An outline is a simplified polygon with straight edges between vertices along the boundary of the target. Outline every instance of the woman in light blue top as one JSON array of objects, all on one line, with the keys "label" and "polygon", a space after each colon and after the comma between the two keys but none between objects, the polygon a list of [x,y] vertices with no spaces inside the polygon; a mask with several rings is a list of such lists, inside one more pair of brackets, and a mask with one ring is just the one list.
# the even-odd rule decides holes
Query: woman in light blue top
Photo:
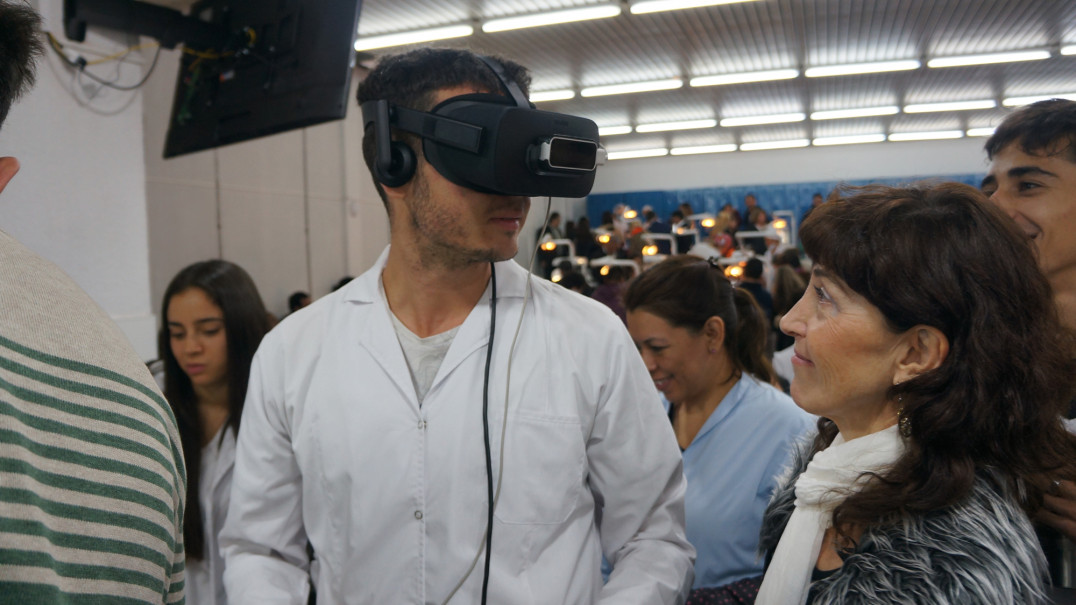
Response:
[{"label": "woman in light blue top", "polygon": [[693,601],[723,593],[751,602],[764,566],[757,552],[762,515],[794,443],[814,426],[814,418],[797,407],[790,398],[772,386],[775,373],[764,355],[768,325],[760,308],[748,292],[733,287],[716,264],[685,256],[673,257],[651,268],[632,283],[625,296],[628,327],[655,384],[670,403],[670,418],[684,457],[684,472],[689,482],[685,499],[687,536],[697,550]]}]

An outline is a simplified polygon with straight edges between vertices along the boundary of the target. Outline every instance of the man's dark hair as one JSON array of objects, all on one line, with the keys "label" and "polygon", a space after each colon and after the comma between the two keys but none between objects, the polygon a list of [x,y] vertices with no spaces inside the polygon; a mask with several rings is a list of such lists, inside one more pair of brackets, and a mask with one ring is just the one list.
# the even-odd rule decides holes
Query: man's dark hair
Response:
[{"label": "man's dark hair", "polygon": [[41,18],[30,6],[25,4],[0,0],[0,126],[2,126],[14,101],[31,88],[35,80],[35,59],[43,53],[43,45],[39,36],[41,22]]},{"label": "man's dark hair", "polygon": [[752,279],[759,279],[763,276],[764,266],[761,260],[757,258],[751,258],[746,263],[743,274],[745,278]]},{"label": "man's dark hair", "polygon": [[[478,55],[468,50],[441,48],[422,48],[408,52],[383,57],[358,87],[357,100],[359,104],[373,100],[386,100],[394,105],[420,111],[428,111],[433,108],[436,92],[442,89],[467,85],[498,94],[503,94],[502,85],[493,70],[480,59]],[[492,57],[503,66],[507,78],[516,82],[525,94],[529,93],[530,77],[526,69],[519,64],[497,57]],[[376,138],[372,126],[363,133],[363,157],[372,175],[376,152]],[[403,141],[410,146],[419,158],[422,154],[422,145],[418,136],[393,129],[393,140]],[[379,194],[386,205],[388,200],[375,175],[374,180]]]},{"label": "man's dark hair", "polygon": [[989,160],[993,158],[1012,143],[1016,143],[1021,150],[1027,154],[1052,156],[1064,153],[1070,161],[1076,162],[1076,101],[1061,99],[1050,99],[1031,104],[1016,111],[1006,118],[984,145]]},{"label": "man's dark hair", "polygon": [[303,307],[303,300],[309,298],[309,294],[303,291],[295,291],[289,296],[288,301],[289,312],[294,312]]},{"label": "man's dark hair", "polygon": [[582,292],[586,291],[587,285],[586,280],[582,274],[573,271],[564,275],[558,283],[565,288]]},{"label": "man's dark hair", "polygon": [[353,278],[352,276],[344,276],[335,283],[333,285],[330,290],[334,292],[337,290],[348,284]]}]

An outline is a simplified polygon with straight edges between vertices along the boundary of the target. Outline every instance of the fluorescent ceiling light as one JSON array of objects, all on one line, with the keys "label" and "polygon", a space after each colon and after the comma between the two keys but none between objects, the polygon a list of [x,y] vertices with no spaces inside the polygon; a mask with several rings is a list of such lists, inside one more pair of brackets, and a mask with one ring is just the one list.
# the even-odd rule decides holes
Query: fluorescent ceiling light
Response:
[{"label": "fluorescent ceiling light", "polygon": [[641,133],[662,132],[666,131],[696,129],[711,128],[717,126],[717,120],[713,119],[700,119],[702,120],[681,121],[673,122],[642,124],[636,126],[635,131]]},{"label": "fluorescent ceiling light", "polygon": [[807,139],[796,139],[794,140],[787,140],[763,142],[751,143],[745,143],[740,145],[740,150],[746,151],[757,150],[762,150],[781,149],[806,147],[811,142]]},{"label": "fluorescent ceiling light", "polygon": [[717,145],[696,146],[684,147],[675,147],[670,150],[671,155],[675,156],[701,154],[718,153],[737,151],[737,144],[719,144]]},{"label": "fluorescent ceiling light", "polygon": [[986,109],[990,109],[998,106],[995,100],[976,100],[974,101],[967,101],[936,103],[916,104],[907,105],[902,109],[906,113],[927,113],[932,112],[955,111]]},{"label": "fluorescent ceiling light", "polygon": [[1030,96],[1018,97],[1011,97],[1003,99],[1002,104],[1007,107],[1013,107],[1031,104],[1036,102],[1058,98],[1061,99],[1076,100],[1076,93],[1063,93],[1061,94],[1054,94]]},{"label": "fluorescent ceiling light", "polygon": [[1061,55],[1069,56],[1070,55],[1076,55],[1076,45],[1069,45],[1061,47],[1060,52]]},{"label": "fluorescent ceiling light", "polygon": [[810,114],[810,120],[823,120],[877,116],[892,115],[899,113],[900,109],[896,106],[882,106],[878,107],[871,107],[851,109],[819,111]]},{"label": "fluorescent ceiling light", "polygon": [[360,51],[397,46],[468,36],[474,33],[474,28],[469,25],[455,25],[428,29],[366,37],[357,39],[354,45],[355,51]]},{"label": "fluorescent ceiling light", "polygon": [[631,14],[639,14],[704,7],[736,3],[751,1],[754,0],[644,0],[631,5],[630,10]]},{"label": "fluorescent ceiling light", "polygon": [[633,128],[629,125],[624,125],[622,126],[611,126],[599,127],[599,136],[610,136],[628,134],[632,132]]},{"label": "fluorescent ceiling light", "polygon": [[893,61],[812,67],[804,71],[805,77],[823,77],[874,73],[909,70],[918,69],[922,64],[917,60],[899,60]]},{"label": "fluorescent ceiling light", "polygon": [[575,91],[570,89],[564,89],[560,90],[555,90],[532,92],[529,99],[530,101],[535,103],[548,101],[563,100],[571,99],[575,97]]},{"label": "fluorescent ceiling light", "polygon": [[624,84],[601,86],[583,88],[580,93],[582,97],[588,97],[645,92],[653,91],[678,89],[683,86],[683,82],[678,78],[671,79]]},{"label": "fluorescent ceiling light", "polygon": [[964,138],[964,132],[960,130],[952,130],[948,131],[936,131],[899,133],[889,134],[888,141],[913,141],[930,140],[949,139]]},{"label": "fluorescent ceiling light", "polygon": [[692,78],[689,83],[691,87],[698,87],[746,83],[770,81],[798,78],[800,72],[796,69],[783,69],[768,71],[736,73],[719,75],[701,76]]},{"label": "fluorescent ceiling light", "polygon": [[974,128],[966,130],[966,136],[971,137],[977,137],[992,136],[996,129],[995,127],[985,127],[983,128]]},{"label": "fluorescent ceiling light", "polygon": [[621,14],[621,7],[617,4],[612,4],[573,9],[554,11],[511,17],[493,19],[483,23],[482,30],[487,33],[498,32],[526,28],[613,17]]},{"label": "fluorescent ceiling light", "polygon": [[803,113],[788,113],[784,114],[777,114],[729,118],[725,118],[720,121],[721,127],[732,127],[782,123],[797,122],[805,120],[807,116]]},{"label": "fluorescent ceiling light", "polygon": [[643,149],[627,151],[609,152],[608,157],[609,160],[629,159],[653,157],[659,157],[668,155],[668,150],[665,148],[653,148],[649,149]]},{"label": "fluorescent ceiling light", "polygon": [[962,56],[938,57],[928,60],[927,65],[931,68],[936,68],[990,64],[1048,59],[1052,55],[1046,50],[1035,50],[1029,51],[1010,52]]},{"label": "fluorescent ceiling light", "polygon": [[858,144],[883,142],[887,139],[885,134],[869,134],[867,135],[856,135],[815,138],[812,143],[815,146],[828,146],[835,145]]}]

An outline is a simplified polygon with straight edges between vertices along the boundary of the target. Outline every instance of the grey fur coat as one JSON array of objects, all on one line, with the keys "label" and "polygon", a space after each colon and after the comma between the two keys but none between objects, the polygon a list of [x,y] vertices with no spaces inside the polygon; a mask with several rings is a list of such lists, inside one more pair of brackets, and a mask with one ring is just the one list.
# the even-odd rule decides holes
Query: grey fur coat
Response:
[{"label": "grey fur coat", "polygon": [[[951,508],[908,519],[899,527],[870,528],[864,532],[852,554],[845,554],[843,566],[830,576],[812,583],[810,604],[814,605],[847,604],[916,604],[993,605],[1045,603],[1046,564],[1031,523],[1015,500],[986,476],[979,476],[968,500]],[[808,444],[798,450],[789,476],[780,482],[765,514],[760,537],[760,551],[765,554],[774,550],[793,510],[795,480],[805,470],[811,454]],[[772,568],[766,573],[780,573]]]}]

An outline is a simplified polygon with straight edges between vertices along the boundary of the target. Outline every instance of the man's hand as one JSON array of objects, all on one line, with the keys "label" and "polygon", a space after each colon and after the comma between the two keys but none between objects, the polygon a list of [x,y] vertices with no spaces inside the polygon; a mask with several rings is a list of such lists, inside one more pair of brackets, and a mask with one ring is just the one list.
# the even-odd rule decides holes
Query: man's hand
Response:
[{"label": "man's hand", "polygon": [[1055,481],[1052,487],[1044,496],[1044,507],[1036,514],[1036,519],[1058,530],[1071,539],[1076,541],[1076,486],[1070,481]]}]

